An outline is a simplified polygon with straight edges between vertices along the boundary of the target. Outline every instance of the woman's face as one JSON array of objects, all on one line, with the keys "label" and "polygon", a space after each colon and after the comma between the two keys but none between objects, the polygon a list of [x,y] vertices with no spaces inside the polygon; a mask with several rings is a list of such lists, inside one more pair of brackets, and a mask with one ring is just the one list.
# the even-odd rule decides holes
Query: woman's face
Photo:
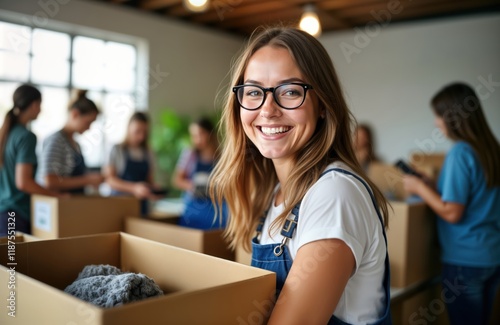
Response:
[{"label": "woman's face", "polygon": [[34,120],[37,118],[41,111],[41,100],[37,100],[33,101],[27,111],[28,111],[29,117],[30,120]]},{"label": "woman's face", "polygon": [[[299,107],[293,110],[286,110],[277,105],[271,93],[267,93],[265,101],[261,108],[251,111],[240,108],[240,117],[245,133],[264,157],[272,159],[275,163],[281,161],[285,162],[294,157],[299,150],[303,148],[314,133],[320,112],[317,104],[317,100],[312,91],[308,91],[304,103]],[[253,54],[244,73],[244,84],[254,84],[264,87],[274,87],[287,82],[307,83],[287,49],[265,46]]]},{"label": "woman's face", "polygon": [[447,131],[446,125],[442,117],[435,115],[435,126],[439,128],[443,135],[448,136]]},{"label": "woman's face", "polygon": [[135,147],[139,147],[146,139],[147,141],[148,131],[148,127],[147,123],[141,121],[135,120],[129,124],[127,132],[127,136],[130,146]]},{"label": "woman's face", "polygon": [[82,134],[90,128],[91,124],[95,121],[97,117],[97,113],[81,114],[79,113],[75,110],[74,120],[75,130],[77,133]]},{"label": "woman's face", "polygon": [[206,130],[196,124],[191,124],[189,128],[190,135],[191,141],[194,147],[199,150],[202,150],[208,147],[210,143],[210,133]]},{"label": "woman's face", "polygon": [[357,128],[355,138],[355,149],[360,149],[368,147],[369,145],[368,135],[364,128]]}]

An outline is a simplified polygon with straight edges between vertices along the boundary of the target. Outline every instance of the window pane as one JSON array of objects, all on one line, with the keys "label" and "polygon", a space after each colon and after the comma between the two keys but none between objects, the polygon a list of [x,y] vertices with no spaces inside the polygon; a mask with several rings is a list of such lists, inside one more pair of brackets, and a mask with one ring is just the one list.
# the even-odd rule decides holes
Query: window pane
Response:
[{"label": "window pane", "polygon": [[73,47],[73,57],[74,61],[85,61],[85,62],[100,66],[103,64],[105,55],[105,42],[102,40],[79,36],[74,38]]},{"label": "window pane", "polygon": [[74,87],[84,89],[102,89],[104,80],[105,72],[103,65],[99,65],[89,62],[84,62],[78,63],[78,62],[73,64],[73,69],[72,82]]},{"label": "window pane", "polygon": [[70,37],[68,34],[56,32],[40,29],[34,29],[33,34],[33,54],[36,56],[53,59],[57,59],[64,60],[69,58],[70,52]]},{"label": "window pane", "polygon": [[31,28],[19,25],[2,22],[0,22],[0,49],[10,50],[19,53],[29,53],[31,41]]},{"label": "window pane", "polygon": [[46,87],[39,87],[42,94],[42,99],[41,112],[37,119],[32,122],[32,130],[38,136],[37,149],[39,153],[41,149],[44,139],[48,136],[62,128],[66,122],[69,100],[69,93],[66,88]]},{"label": "window pane", "polygon": [[20,84],[19,83],[9,82],[0,82],[0,125],[2,125],[6,114],[13,106],[12,98],[15,90]]},{"label": "window pane", "polygon": [[24,81],[28,81],[30,64],[29,63],[29,56],[24,54],[19,54],[12,52],[0,52],[0,78],[26,82]]},{"label": "window pane", "polygon": [[96,121],[92,123],[92,124],[89,130],[80,135],[75,135],[75,138],[78,142],[81,148],[85,161],[87,167],[94,167],[101,166],[103,162],[104,152],[104,136],[103,117],[99,115]]},{"label": "window pane", "polygon": [[69,80],[69,63],[67,60],[59,59],[51,59],[42,57],[34,56],[32,63],[32,78],[33,82],[43,84],[49,84],[57,86],[64,86],[68,84]]},{"label": "window pane", "polygon": [[132,92],[134,88],[135,82],[135,71],[131,69],[126,69],[111,67],[106,67],[105,72],[105,86],[106,90],[111,91],[115,91]]},{"label": "window pane", "polygon": [[105,121],[104,125],[107,142],[109,145],[119,143],[124,140],[128,120],[135,110],[135,102],[132,96],[128,95],[114,94],[112,93],[105,96],[103,110],[103,114]]},{"label": "window pane", "polygon": [[107,42],[105,51],[106,53],[106,63],[109,67],[109,65],[115,65],[126,69],[135,67],[136,63],[136,51],[134,47],[127,44],[111,42]]}]

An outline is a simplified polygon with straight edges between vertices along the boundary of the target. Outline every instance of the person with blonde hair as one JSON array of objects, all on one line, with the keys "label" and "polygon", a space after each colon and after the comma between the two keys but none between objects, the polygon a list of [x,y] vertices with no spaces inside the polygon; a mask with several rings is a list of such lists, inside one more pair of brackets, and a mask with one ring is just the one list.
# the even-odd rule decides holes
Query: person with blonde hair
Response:
[{"label": "person with blonde hair", "polygon": [[40,168],[37,178],[38,182],[47,188],[53,190],[75,194],[83,194],[86,186],[97,186],[103,182],[104,178],[100,173],[88,171],[85,162],[80,146],[74,138],[74,134],[81,134],[88,130],[97,117],[99,111],[95,103],[86,96],[87,90],[78,90],[76,94],[76,98],[70,103],[68,120],[63,128],[55,133],[49,136],[44,142],[41,155]]},{"label": "person with blonde hair", "polygon": [[435,116],[435,123],[444,135],[455,142],[447,154],[439,176],[437,189],[415,176],[404,176],[404,187],[409,192],[419,195],[438,216],[437,223],[438,233],[442,251],[442,276],[443,286],[447,288],[451,284],[460,289],[455,297],[446,300],[450,324],[487,324],[500,285],[500,145],[489,127],[478,97],[471,87],[463,83],[454,83],[444,87],[431,99],[431,106]]},{"label": "person with blonde hair", "polygon": [[352,138],[354,119],[346,104],[332,61],[323,46],[311,35],[294,28],[270,28],[254,34],[234,67],[231,88],[228,92],[222,118],[225,136],[221,156],[211,178],[210,189],[212,198],[219,208],[226,202],[229,210],[229,221],[226,233],[233,247],[240,246],[252,251],[252,265],[277,272],[277,299],[268,324],[390,324],[389,301],[389,265],[385,232],[388,212],[387,203],[379,189],[367,178],[354,153]]}]

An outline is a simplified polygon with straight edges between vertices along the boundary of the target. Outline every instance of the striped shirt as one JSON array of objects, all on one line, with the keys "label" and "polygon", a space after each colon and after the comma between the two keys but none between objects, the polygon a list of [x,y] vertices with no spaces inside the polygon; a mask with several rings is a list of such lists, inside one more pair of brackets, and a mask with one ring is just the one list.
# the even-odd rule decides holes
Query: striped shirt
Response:
[{"label": "striped shirt", "polygon": [[81,152],[80,146],[76,143],[76,148],[72,146],[62,130],[51,135],[44,141],[36,180],[40,184],[45,185],[45,177],[49,175],[56,175],[62,177],[70,177],[74,169],[82,161],[75,161],[75,151],[79,153]]}]

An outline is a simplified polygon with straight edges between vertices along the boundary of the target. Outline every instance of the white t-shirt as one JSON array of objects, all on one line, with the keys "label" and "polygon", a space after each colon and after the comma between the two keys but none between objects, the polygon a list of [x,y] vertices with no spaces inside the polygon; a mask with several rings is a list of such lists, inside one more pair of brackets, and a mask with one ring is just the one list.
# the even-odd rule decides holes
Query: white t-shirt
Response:
[{"label": "white t-shirt", "polygon": [[[385,292],[383,286],[383,279],[385,268],[386,247],[380,222],[369,193],[363,184],[353,176],[333,171],[328,173],[318,180],[307,192],[302,200],[297,227],[292,239],[288,241],[288,248],[294,260],[298,250],[304,245],[311,242],[324,239],[340,239],[352,250],[356,263],[356,267],[347,284],[334,313],[336,317],[345,322],[353,324],[368,324],[374,322],[383,316],[385,305]],[[266,218],[260,240],[261,245],[281,242],[283,238],[280,233],[281,229],[269,236],[269,226],[283,210],[283,204],[275,207],[274,200]],[[352,172],[349,167],[340,162],[335,162],[326,168],[341,168]]]}]

